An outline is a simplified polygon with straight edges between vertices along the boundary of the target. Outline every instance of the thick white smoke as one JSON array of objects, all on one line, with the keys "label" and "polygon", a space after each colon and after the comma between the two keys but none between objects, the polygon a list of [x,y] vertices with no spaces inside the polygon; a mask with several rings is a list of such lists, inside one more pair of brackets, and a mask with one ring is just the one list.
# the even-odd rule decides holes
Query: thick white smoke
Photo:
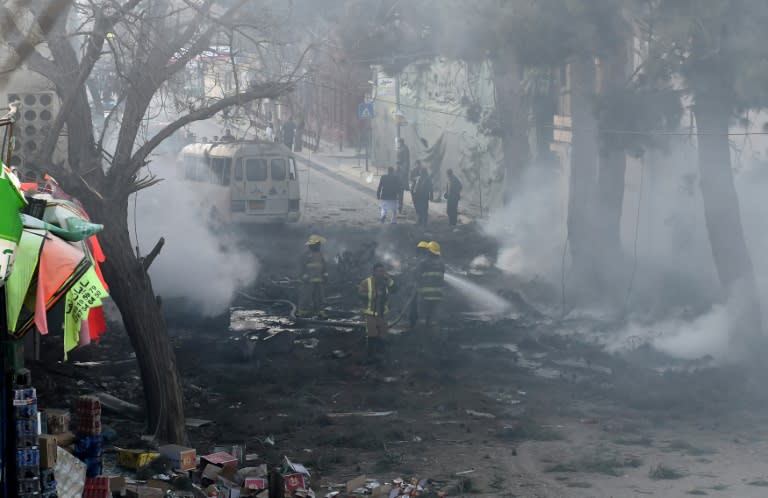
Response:
[{"label": "thick white smoke", "polygon": [[[159,184],[139,193],[136,204],[136,230],[141,251],[145,255],[160,237],[165,237],[166,244],[149,270],[156,293],[167,298],[183,298],[204,315],[213,316],[226,311],[237,291],[255,281],[260,266],[254,254],[242,248],[242,238],[227,231],[213,233],[207,224],[205,215],[199,212],[200,198],[177,178],[172,159],[152,162],[153,170],[160,173],[166,179]],[[129,211],[132,219],[134,199],[132,197]],[[130,218],[129,222],[132,232],[134,221]]]}]

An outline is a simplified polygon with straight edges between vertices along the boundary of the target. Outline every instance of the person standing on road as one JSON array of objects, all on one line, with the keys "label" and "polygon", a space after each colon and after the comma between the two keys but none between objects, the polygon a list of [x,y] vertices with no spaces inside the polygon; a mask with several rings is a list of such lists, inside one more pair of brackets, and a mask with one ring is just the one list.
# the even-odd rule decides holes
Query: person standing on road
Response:
[{"label": "person standing on road", "polygon": [[461,183],[455,175],[452,169],[447,170],[448,181],[444,197],[447,201],[447,213],[449,220],[449,226],[457,226],[458,210],[458,206],[461,195],[461,191],[463,187]]},{"label": "person standing on road", "polygon": [[291,150],[293,150],[293,145],[296,128],[294,123],[290,117],[287,122],[283,126],[282,133],[283,131],[283,142],[285,146]]},{"label": "person standing on road", "polygon": [[274,131],[271,123],[268,123],[267,128],[266,126],[265,132],[266,140],[270,142],[273,142],[275,137]]},{"label": "person standing on road", "polygon": [[381,353],[384,338],[388,332],[387,316],[389,312],[389,297],[396,289],[395,281],[387,274],[385,267],[381,262],[373,265],[373,274],[361,282],[358,287],[359,294],[366,304],[363,312],[366,322],[366,355]]},{"label": "person standing on road", "polygon": [[[408,186],[410,177],[410,151],[403,138],[398,138],[397,160],[396,158],[397,173],[400,178],[402,191],[408,190]],[[399,211],[402,215],[404,196],[401,192],[399,207]]]},{"label": "person standing on road", "polygon": [[380,219],[381,223],[385,222],[390,212],[392,225],[397,223],[398,205],[401,199],[403,191],[400,179],[395,173],[394,168],[389,167],[387,174],[381,177],[377,191],[377,198],[380,202]]},{"label": "person standing on road", "polygon": [[433,194],[433,185],[431,177],[426,169],[417,161],[417,165],[413,172],[417,173],[411,188],[411,193],[412,199],[417,216],[417,224],[421,226],[426,226],[428,221],[429,202]]},{"label": "person standing on road", "polygon": [[320,248],[326,239],[317,235],[311,235],[305,244],[307,249],[301,260],[301,283],[299,296],[298,317],[318,316],[325,319],[324,303],[325,286],[328,279],[328,274],[325,260]]},{"label": "person standing on road", "polygon": [[410,316],[412,326],[416,325],[420,314],[422,315],[430,332],[436,332],[440,329],[437,320],[437,309],[443,298],[443,293],[445,266],[442,260],[440,243],[431,240],[426,246],[426,255],[416,269],[417,289],[416,298],[418,302],[418,311]]}]

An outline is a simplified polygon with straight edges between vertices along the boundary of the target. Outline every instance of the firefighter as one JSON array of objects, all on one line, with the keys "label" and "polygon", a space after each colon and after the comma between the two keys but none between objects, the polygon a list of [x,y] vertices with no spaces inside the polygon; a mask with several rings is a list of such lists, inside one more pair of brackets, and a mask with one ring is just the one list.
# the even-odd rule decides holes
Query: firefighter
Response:
[{"label": "firefighter", "polygon": [[361,282],[358,288],[359,295],[366,305],[363,311],[366,322],[366,354],[368,355],[373,352],[381,352],[384,338],[388,331],[387,316],[389,312],[389,297],[396,289],[395,281],[389,276],[384,265],[377,262],[373,267],[373,274]]},{"label": "firefighter", "polygon": [[325,260],[321,251],[321,246],[326,240],[318,235],[311,235],[305,243],[307,250],[301,259],[301,282],[298,313],[299,317],[317,316],[325,319],[324,302],[324,288],[328,278],[328,274]]},{"label": "firefighter", "polygon": [[416,320],[411,322],[415,325],[418,320],[418,315],[421,315],[424,319],[428,328],[436,332],[438,325],[436,321],[437,308],[443,299],[443,293],[445,266],[442,260],[440,243],[431,240],[426,247],[427,252],[426,256],[421,262],[416,270],[418,310]]},{"label": "firefighter", "polygon": [[[410,327],[414,328],[418,321],[418,275],[416,278],[414,293],[410,301],[409,310],[409,319]],[[428,247],[429,241],[418,241],[416,248],[416,255],[418,260],[414,269],[419,269],[429,253]]]}]

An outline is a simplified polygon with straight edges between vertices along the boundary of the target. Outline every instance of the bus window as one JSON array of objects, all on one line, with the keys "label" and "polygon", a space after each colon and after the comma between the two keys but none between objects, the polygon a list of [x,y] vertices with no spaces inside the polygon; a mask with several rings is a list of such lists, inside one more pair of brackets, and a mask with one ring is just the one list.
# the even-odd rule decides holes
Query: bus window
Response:
[{"label": "bus window", "polygon": [[268,176],[267,165],[267,161],[264,159],[257,159],[253,158],[251,159],[247,159],[245,168],[246,178],[249,181],[266,181]]},{"label": "bus window", "polygon": [[235,163],[234,172],[234,177],[235,181],[242,181],[243,179],[243,167],[242,158],[238,158]]},{"label": "bus window", "polygon": [[296,167],[294,159],[292,158],[293,157],[289,158],[289,180],[293,181],[297,179],[296,171]]},{"label": "bus window", "polygon": [[230,181],[230,173],[231,159],[227,158],[212,158],[211,163],[211,183],[218,185],[229,185]]},{"label": "bus window", "polygon": [[283,181],[287,178],[286,167],[286,163],[285,159],[279,158],[281,159],[271,159],[271,179],[274,181]]}]

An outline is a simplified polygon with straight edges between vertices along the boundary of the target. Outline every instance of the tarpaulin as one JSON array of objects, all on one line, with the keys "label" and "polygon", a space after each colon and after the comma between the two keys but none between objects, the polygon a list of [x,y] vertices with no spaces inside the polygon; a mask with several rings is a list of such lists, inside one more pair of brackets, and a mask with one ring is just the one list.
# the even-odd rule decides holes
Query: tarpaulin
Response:
[{"label": "tarpaulin", "polygon": [[9,331],[14,332],[24,302],[36,271],[42,246],[46,234],[44,230],[25,229],[22,234],[17,250],[13,269],[6,283],[5,289],[6,297],[6,306]]},{"label": "tarpaulin", "polygon": [[19,183],[17,177],[3,164],[0,168],[0,286],[3,286],[6,278],[10,274],[14,259],[16,248],[21,236],[22,226],[19,211],[26,203],[19,189]]},{"label": "tarpaulin", "polygon": [[41,334],[48,334],[46,311],[71,288],[74,283],[92,266],[82,247],[70,244],[50,233],[41,252],[39,267],[34,322]]},{"label": "tarpaulin", "polygon": [[65,307],[64,330],[64,344],[65,360],[68,352],[75,348],[80,340],[80,332],[83,321],[87,319],[90,308],[101,307],[101,301],[109,295],[103,287],[93,267],[91,267],[85,273],[72,287],[67,293]]}]

